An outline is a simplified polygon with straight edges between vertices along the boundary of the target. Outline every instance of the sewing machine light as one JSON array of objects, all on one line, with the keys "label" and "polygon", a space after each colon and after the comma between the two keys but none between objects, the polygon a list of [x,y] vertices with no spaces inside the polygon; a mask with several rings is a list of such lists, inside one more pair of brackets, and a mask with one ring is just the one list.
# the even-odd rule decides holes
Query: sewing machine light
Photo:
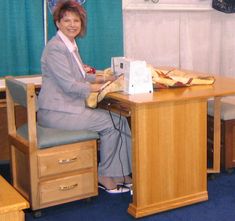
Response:
[{"label": "sewing machine light", "polygon": [[112,71],[116,76],[120,76],[120,75],[124,74],[124,68],[126,65],[124,67],[124,63],[126,63],[126,61],[125,57],[112,57],[111,61],[111,65]]}]

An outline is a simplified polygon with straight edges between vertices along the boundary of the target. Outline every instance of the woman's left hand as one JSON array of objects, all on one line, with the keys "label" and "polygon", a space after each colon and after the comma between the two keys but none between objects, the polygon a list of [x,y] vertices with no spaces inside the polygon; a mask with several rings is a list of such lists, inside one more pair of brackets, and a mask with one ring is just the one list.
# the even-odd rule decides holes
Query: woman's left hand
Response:
[{"label": "woman's left hand", "polygon": [[112,81],[113,81],[117,79],[117,76],[115,75],[107,75],[109,76],[105,76],[105,81],[103,82]]},{"label": "woman's left hand", "polygon": [[96,82],[100,83],[104,83],[110,81],[112,82],[113,81],[117,79],[118,78],[114,75],[105,75],[101,74],[103,75],[96,75]]}]

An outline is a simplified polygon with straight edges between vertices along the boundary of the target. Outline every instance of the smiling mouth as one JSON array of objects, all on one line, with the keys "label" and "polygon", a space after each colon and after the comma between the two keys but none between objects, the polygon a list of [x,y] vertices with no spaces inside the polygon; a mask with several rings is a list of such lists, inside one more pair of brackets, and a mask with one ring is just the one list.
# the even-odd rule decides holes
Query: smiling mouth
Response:
[{"label": "smiling mouth", "polygon": [[66,31],[73,32],[77,32],[79,30],[75,29],[72,29],[74,30],[69,29],[69,30]]}]

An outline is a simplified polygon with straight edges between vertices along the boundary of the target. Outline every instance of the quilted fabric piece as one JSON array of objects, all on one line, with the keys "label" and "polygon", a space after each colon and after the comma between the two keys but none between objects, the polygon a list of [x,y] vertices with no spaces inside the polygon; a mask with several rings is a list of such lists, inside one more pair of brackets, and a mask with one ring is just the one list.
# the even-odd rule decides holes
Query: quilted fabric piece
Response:
[{"label": "quilted fabric piece", "polygon": [[150,67],[152,75],[152,79],[154,88],[162,88],[181,87],[190,86],[194,85],[198,85],[213,84],[215,80],[216,79],[212,76],[196,75],[189,72],[183,71],[176,69],[167,70],[161,69],[155,69]]}]

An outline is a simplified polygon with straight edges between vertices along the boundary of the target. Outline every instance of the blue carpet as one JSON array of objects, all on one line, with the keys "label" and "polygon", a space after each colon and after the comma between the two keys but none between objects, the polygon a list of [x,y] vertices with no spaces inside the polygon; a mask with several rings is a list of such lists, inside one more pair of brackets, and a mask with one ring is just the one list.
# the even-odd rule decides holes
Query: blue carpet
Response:
[{"label": "blue carpet", "polygon": [[[161,213],[143,218],[139,218],[140,221],[205,221],[209,220],[218,221],[230,221],[235,220],[235,173],[229,174],[225,173],[221,173],[213,180],[209,180],[208,183],[209,200],[208,201]],[[93,197],[90,201],[82,200],[48,208],[42,210],[42,217],[38,218],[34,218],[30,212],[26,210],[26,221],[31,221],[35,220],[42,221],[133,221],[135,219],[127,213],[127,209],[128,205],[131,201],[131,197],[129,193],[114,195],[108,194],[100,189],[98,197]],[[0,165],[0,174],[8,180],[9,180],[9,165]]]}]

